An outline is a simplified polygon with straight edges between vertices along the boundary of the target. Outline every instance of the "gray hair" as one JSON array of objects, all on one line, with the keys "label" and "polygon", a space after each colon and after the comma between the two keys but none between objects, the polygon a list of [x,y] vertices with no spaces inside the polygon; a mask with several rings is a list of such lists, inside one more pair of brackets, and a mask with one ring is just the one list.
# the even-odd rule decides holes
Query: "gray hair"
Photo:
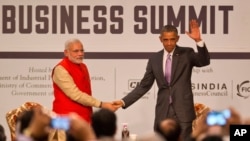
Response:
[{"label": "gray hair", "polygon": [[73,38],[74,39],[70,39],[65,42],[65,50],[68,50],[70,46],[74,43],[81,43],[82,45],[82,43],[79,39]]}]

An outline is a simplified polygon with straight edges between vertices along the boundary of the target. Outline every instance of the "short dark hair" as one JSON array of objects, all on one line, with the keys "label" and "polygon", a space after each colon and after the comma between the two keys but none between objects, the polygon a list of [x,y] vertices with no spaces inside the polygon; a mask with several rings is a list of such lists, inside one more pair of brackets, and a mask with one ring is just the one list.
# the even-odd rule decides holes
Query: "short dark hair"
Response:
[{"label": "short dark hair", "polygon": [[206,136],[206,137],[201,140],[203,141],[223,141],[223,140],[222,136],[216,135],[210,135]]},{"label": "short dark hair", "polygon": [[[32,125],[32,119],[34,118],[35,114],[35,110],[36,109],[32,108],[28,110],[23,112],[20,116],[18,116],[17,120],[17,124],[18,126],[17,131],[22,134],[24,134],[24,132],[30,125],[31,123]],[[48,140],[48,134],[44,134],[46,135],[32,136],[33,141],[34,140],[39,141],[44,141]]]},{"label": "short dark hair", "polygon": [[161,30],[161,34],[164,32],[175,32],[178,36],[178,31],[176,27],[172,25],[165,25]]},{"label": "short dark hair", "polygon": [[[161,121],[162,122],[157,123],[155,131],[161,135],[165,140],[170,141],[177,141],[179,139],[181,132],[181,128],[180,124],[174,119],[168,118]],[[167,128],[169,129],[163,129],[165,128],[161,126],[161,123],[165,120],[171,120],[173,124],[172,124]]]},{"label": "short dark hair", "polygon": [[34,110],[32,109],[25,111],[17,118],[17,122],[19,122],[20,128],[19,126],[19,131],[17,132],[22,133],[23,133],[26,128],[28,127],[31,122],[32,119],[34,115]]},{"label": "short dark hair", "polygon": [[97,137],[98,138],[105,136],[112,137],[115,135],[117,126],[116,124],[117,118],[114,112],[111,111],[107,109],[101,109],[93,113],[92,118],[92,126]]},{"label": "short dark hair", "polygon": [[2,125],[0,123],[0,141],[6,141],[6,138],[5,131]]}]

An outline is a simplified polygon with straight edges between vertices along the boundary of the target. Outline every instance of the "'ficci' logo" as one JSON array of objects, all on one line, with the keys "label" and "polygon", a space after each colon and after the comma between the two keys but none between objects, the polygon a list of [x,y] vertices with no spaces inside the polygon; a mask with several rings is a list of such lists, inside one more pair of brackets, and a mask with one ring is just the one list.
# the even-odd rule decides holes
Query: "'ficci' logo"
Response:
[{"label": "'ficci' logo", "polygon": [[247,81],[244,81],[241,83],[237,85],[237,95],[246,99],[247,98],[250,96],[250,81],[249,80],[245,80]]}]

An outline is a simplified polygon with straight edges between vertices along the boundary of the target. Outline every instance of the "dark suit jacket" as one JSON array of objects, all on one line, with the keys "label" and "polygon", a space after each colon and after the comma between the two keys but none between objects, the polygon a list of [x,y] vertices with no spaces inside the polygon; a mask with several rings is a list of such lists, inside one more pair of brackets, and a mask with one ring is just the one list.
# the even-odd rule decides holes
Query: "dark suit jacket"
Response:
[{"label": "dark suit jacket", "polygon": [[144,76],[138,86],[126,96],[122,99],[126,105],[122,108],[127,108],[144,95],[148,91],[150,90],[155,80],[159,89],[158,90],[157,101],[155,111],[155,124],[162,120],[166,118],[169,105],[169,95],[172,95],[173,107],[176,113],[178,119],[182,122],[192,122],[195,118],[194,104],[193,99],[193,95],[191,87],[191,80],[192,70],[194,66],[199,67],[205,66],[210,64],[210,58],[209,53],[206,46],[202,47],[197,47],[198,51],[196,54],[193,49],[188,47],[181,47],[177,46],[173,54],[172,63],[172,68],[171,83],[168,85],[165,79],[163,69],[163,50],[156,53],[149,59]]}]

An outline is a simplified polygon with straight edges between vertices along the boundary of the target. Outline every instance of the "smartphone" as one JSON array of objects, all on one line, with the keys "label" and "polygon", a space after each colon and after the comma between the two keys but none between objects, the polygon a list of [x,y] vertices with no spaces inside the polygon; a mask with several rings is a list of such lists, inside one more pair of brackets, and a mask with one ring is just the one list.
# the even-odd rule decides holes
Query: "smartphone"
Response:
[{"label": "smartphone", "polygon": [[67,130],[65,131],[69,130],[70,126],[70,121],[68,117],[66,116],[55,116],[57,117],[53,117],[51,120],[51,124],[50,122],[52,128],[56,129],[65,130]]},{"label": "smartphone", "polygon": [[209,126],[218,125],[222,126],[226,124],[227,123],[227,119],[230,118],[231,114],[230,110],[228,109],[226,109],[222,111],[212,111],[208,113],[206,121]]},{"label": "smartphone", "polygon": [[224,115],[224,117],[227,119],[231,117],[231,111],[228,109],[226,109],[220,112]]}]

